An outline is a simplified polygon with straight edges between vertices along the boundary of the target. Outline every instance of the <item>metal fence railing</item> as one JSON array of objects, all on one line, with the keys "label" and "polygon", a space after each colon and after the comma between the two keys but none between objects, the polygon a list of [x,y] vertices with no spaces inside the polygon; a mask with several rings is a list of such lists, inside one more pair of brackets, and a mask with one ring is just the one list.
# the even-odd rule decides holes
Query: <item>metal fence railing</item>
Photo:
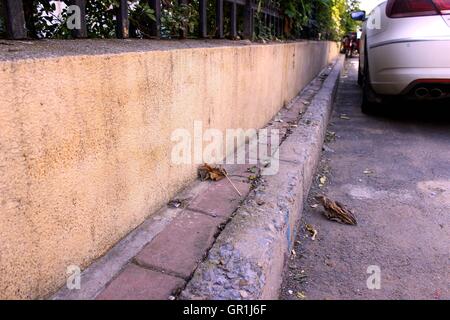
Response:
[{"label": "metal fence railing", "polygon": [[[214,22],[215,27],[214,34],[216,38],[224,38],[224,24],[225,20],[229,23],[228,28],[228,36],[232,39],[238,39],[238,34],[245,39],[252,39],[255,32],[255,19],[258,14],[259,26],[266,28],[275,36],[281,36],[283,33],[283,25],[284,17],[279,8],[275,7],[271,0],[264,0],[258,3],[254,0],[198,0],[198,38],[208,38],[208,26],[212,25],[208,19],[208,15],[207,11],[208,1],[214,1],[215,5]],[[34,4],[33,1],[20,0],[0,0],[2,4],[5,23],[6,37],[10,39],[22,39],[27,38],[28,31],[27,26],[27,14],[33,11],[26,7]],[[130,37],[129,5],[129,1],[125,0],[118,0],[119,6],[116,12],[116,37],[122,39]],[[86,1],[95,1],[93,0],[55,0],[63,2],[68,5],[74,5],[78,7],[80,15],[79,27],[72,30],[72,34],[73,38],[84,38],[88,37],[88,33],[86,19]],[[157,38],[161,37],[161,11],[162,5],[161,0],[144,0],[154,12],[155,19],[149,22],[149,36]],[[185,27],[180,33],[181,38],[187,38],[187,31]],[[230,6],[227,12],[229,16],[225,17],[224,5]],[[190,0],[177,0],[181,4],[188,4]],[[238,21],[238,17],[241,17],[242,21]],[[238,30],[240,25],[243,30]]]}]

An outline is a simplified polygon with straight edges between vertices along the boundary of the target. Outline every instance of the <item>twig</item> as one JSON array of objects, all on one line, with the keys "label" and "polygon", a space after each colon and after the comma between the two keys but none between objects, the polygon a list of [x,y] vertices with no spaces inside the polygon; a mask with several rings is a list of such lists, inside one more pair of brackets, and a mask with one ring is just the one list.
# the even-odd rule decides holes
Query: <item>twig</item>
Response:
[{"label": "twig", "polygon": [[234,184],[230,179],[226,173],[224,172],[223,171],[224,175],[233,187],[238,194],[238,195],[242,197],[242,195],[235,185]]}]

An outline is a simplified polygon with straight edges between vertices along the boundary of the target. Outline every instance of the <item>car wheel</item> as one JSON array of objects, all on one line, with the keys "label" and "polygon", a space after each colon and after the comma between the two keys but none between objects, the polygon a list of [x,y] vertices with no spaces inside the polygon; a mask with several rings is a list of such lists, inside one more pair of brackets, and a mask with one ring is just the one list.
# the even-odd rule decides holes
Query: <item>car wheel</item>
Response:
[{"label": "car wheel", "polygon": [[361,68],[361,67],[359,64],[358,71],[358,79],[357,81],[358,85],[362,87],[364,79]]},{"label": "car wheel", "polygon": [[366,88],[368,87],[364,87],[363,90],[363,97],[362,101],[361,108],[362,113],[370,115],[371,113],[372,115],[378,106],[379,108],[379,104],[375,102],[373,102],[370,98],[370,92],[367,91],[371,90]]},{"label": "car wheel", "polygon": [[361,80],[363,92],[363,97],[361,107],[361,111],[365,114],[373,114],[375,110],[380,107],[380,103],[377,102],[377,95],[373,90],[370,81],[370,75],[368,66],[367,53],[365,55],[365,59],[364,72]]}]

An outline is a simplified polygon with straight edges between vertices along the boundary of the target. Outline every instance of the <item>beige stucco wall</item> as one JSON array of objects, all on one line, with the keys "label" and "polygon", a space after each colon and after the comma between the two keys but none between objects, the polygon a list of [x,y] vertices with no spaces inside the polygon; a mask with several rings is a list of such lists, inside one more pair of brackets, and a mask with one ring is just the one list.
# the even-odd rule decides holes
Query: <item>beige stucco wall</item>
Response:
[{"label": "beige stucco wall", "polygon": [[31,298],[44,297],[65,283],[66,267],[72,264],[86,266],[160,207],[196,176],[196,165],[173,165],[170,160],[171,134],[176,128],[192,129],[193,120],[202,120],[205,128],[257,128],[263,126],[282,106],[296,95],[337,53],[336,44],[326,42],[300,42],[284,44],[185,49],[101,55],[70,56],[9,61],[0,61],[0,298]]}]

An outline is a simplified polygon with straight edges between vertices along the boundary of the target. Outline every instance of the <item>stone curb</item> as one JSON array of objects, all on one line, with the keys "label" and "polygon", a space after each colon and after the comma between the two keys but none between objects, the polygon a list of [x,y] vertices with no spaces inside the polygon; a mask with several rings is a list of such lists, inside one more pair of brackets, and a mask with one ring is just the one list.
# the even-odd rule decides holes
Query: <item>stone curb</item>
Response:
[{"label": "stone curb", "polygon": [[[185,208],[172,208],[165,206],[110,249],[107,253],[82,272],[81,277],[82,286],[80,290],[70,290],[64,286],[50,299],[167,299],[186,286],[198,265],[215,241],[216,236],[227,222],[232,225],[226,229],[232,229],[236,218],[238,223],[244,214],[240,214],[229,222],[231,217],[250,190],[249,177],[252,173],[248,170],[254,166],[246,164],[244,165],[225,165],[230,177],[243,196],[239,199],[230,184],[224,180],[217,183],[196,181],[178,194],[176,198],[189,200]],[[282,165],[277,182],[279,186],[274,189],[267,189],[265,193],[259,188],[250,194],[257,194],[268,203],[277,203],[276,194],[276,190],[283,190],[284,182],[291,178],[288,168],[297,165],[298,159],[288,152],[301,152],[297,145],[291,142],[295,135],[304,142],[309,140],[301,135],[298,131],[294,131],[283,143],[280,152]],[[300,95],[278,114],[287,123],[297,122],[298,114],[304,112],[306,106]],[[254,273],[246,264],[239,273],[245,273],[248,277],[240,277],[242,285],[251,274],[253,283],[265,282],[265,276],[260,272]],[[277,129],[284,135],[287,129],[283,121],[270,121],[268,128]],[[276,233],[284,222],[276,220],[271,224],[260,226]],[[251,211],[249,204],[260,201],[251,196],[244,207]],[[258,209],[270,214],[269,210],[263,205]],[[259,236],[248,234],[249,240],[253,237],[260,242]],[[245,291],[240,290],[239,297],[246,297]],[[315,127],[313,116],[308,126]],[[219,275],[214,281],[224,282]],[[312,82],[304,90],[311,89]],[[328,86],[326,80],[321,88]],[[314,96],[317,100],[321,91]],[[293,237],[289,228],[288,236]],[[288,146],[291,150],[283,146]]]},{"label": "stone curb", "polygon": [[199,266],[179,297],[185,299],[278,299],[285,259],[290,252],[296,233],[295,228],[303,210],[303,204],[308,194],[320,157],[327,126],[330,118],[343,62],[342,56],[337,62],[300,121],[299,125],[281,145],[275,157],[279,156],[279,169],[276,175],[264,177],[262,184],[255,189],[218,237],[209,252],[208,256]]}]

